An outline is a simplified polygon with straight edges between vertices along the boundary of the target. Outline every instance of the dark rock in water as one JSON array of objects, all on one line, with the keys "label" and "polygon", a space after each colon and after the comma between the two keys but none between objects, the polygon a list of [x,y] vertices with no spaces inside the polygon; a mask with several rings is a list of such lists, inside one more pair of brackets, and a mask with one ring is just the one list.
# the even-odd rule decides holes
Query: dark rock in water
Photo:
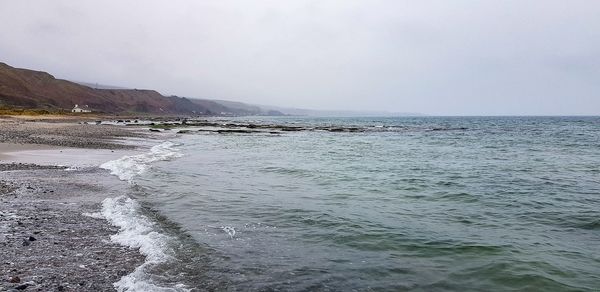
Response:
[{"label": "dark rock in water", "polygon": [[466,127],[459,127],[457,128],[433,128],[429,130],[432,131],[449,131],[464,130],[468,130],[468,128]]},{"label": "dark rock in water", "polygon": [[25,240],[22,242],[23,247],[24,246],[29,246],[31,243],[29,241]]},{"label": "dark rock in water", "polygon": [[36,241],[37,239],[35,237],[31,236],[29,236],[28,240],[31,241]]},{"label": "dark rock in water", "polygon": [[12,277],[9,277],[8,282],[11,283],[20,283],[21,280],[20,277],[16,276]]},{"label": "dark rock in water", "polygon": [[160,130],[156,129],[149,129],[150,131],[155,132],[160,132]]},{"label": "dark rock in water", "polygon": [[191,131],[189,130],[180,130],[176,133],[185,134],[183,133],[188,133]]},{"label": "dark rock in water", "polygon": [[230,130],[217,130],[218,133],[252,133],[255,131],[246,130],[236,129],[232,129]]},{"label": "dark rock in water", "polygon": [[275,127],[278,128],[282,131],[302,131],[303,129],[304,128],[300,127],[284,126],[280,126],[282,127]]}]

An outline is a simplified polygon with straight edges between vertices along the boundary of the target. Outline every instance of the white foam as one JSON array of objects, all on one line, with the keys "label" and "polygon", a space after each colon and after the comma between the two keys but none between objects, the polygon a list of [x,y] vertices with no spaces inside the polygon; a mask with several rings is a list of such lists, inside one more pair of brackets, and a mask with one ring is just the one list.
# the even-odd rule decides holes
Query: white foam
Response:
[{"label": "white foam", "polygon": [[100,165],[100,168],[110,170],[112,175],[117,175],[121,180],[125,180],[131,182],[135,176],[144,173],[150,167],[150,163],[158,161],[167,160],[180,157],[183,155],[174,148],[175,144],[168,141],[154,146],[150,150],[150,152],[142,154],[129,156],[124,156],[116,160],[109,161]]},{"label": "white foam", "polygon": [[229,235],[232,240],[234,236],[235,236],[236,232],[234,227],[228,226],[224,226],[220,228]]},{"label": "white foam", "polygon": [[84,216],[89,217],[97,219],[105,219],[105,217],[101,214],[103,213],[97,212],[92,213],[88,212],[85,212],[81,214]]},{"label": "white foam", "polygon": [[[174,252],[170,247],[169,243],[173,240],[168,236],[157,231],[155,224],[140,212],[140,206],[138,202],[125,196],[113,198],[108,198],[103,201],[101,215],[113,225],[119,228],[119,232],[111,237],[111,241],[137,250],[146,257],[145,262],[131,273],[122,277],[114,286],[119,291],[126,291],[130,292],[141,291],[189,291],[184,285],[178,284],[173,287],[162,287],[152,281],[150,275],[146,272],[151,266],[171,260]],[[152,147],[148,153],[124,157],[104,163],[100,167],[111,171],[111,174],[116,175],[122,180],[132,182],[134,177],[147,171],[151,163],[181,157],[181,153],[174,149],[175,144],[167,141]]]},{"label": "white foam", "polygon": [[139,249],[139,252],[146,257],[146,261],[140,266],[135,269],[132,273],[122,277],[118,282],[114,283],[115,288],[119,291],[126,291],[130,292],[139,291],[190,291],[180,284],[173,287],[162,287],[152,282],[146,271],[150,266],[168,261],[172,258],[173,251],[169,246],[169,242],[173,240],[168,236],[157,232],[154,223],[141,213],[139,204],[134,200],[125,196],[121,196],[116,198],[108,198],[103,201],[102,208],[102,215],[113,225],[120,228],[118,233],[111,236],[111,241],[134,249]]}]

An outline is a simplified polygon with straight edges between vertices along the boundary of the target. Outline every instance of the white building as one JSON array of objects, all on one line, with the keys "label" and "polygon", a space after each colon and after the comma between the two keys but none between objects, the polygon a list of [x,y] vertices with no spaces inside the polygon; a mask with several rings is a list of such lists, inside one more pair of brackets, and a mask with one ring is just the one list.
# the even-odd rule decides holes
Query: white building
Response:
[{"label": "white building", "polygon": [[74,108],[72,110],[73,113],[87,113],[91,112],[91,111],[86,104],[83,108],[82,108],[75,104]]}]

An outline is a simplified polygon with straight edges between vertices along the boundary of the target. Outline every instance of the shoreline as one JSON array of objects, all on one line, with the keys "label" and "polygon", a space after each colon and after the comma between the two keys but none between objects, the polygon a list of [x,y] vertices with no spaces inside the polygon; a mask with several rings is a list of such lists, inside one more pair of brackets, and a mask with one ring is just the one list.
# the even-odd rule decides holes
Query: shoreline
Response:
[{"label": "shoreline", "polygon": [[127,138],[141,138],[150,137],[149,135],[140,131],[142,129],[134,129],[111,125],[100,125],[84,124],[73,122],[60,122],[52,123],[44,121],[24,121],[12,119],[0,120],[0,141],[7,143],[25,145],[29,144],[90,149],[135,149],[136,145],[126,144]]},{"label": "shoreline", "polygon": [[[106,198],[126,195],[128,184],[98,167],[98,164],[121,157],[129,153],[135,153],[144,148],[142,141],[149,145],[154,137],[141,131],[115,126],[102,126],[65,123],[26,122],[4,119],[0,124],[0,169],[0,247],[3,251],[0,255],[0,291],[16,289],[30,291],[99,291],[116,290],[114,284],[144,263],[145,257],[136,249],[120,245],[111,241],[111,237],[119,232],[119,228],[112,225],[103,217],[95,216],[102,208],[101,203]],[[128,143],[128,139],[140,139]]]},{"label": "shoreline", "polygon": [[66,171],[62,168],[14,164],[13,168],[1,172],[0,189],[0,245],[3,251],[0,256],[0,272],[3,276],[0,286],[7,290],[14,289],[66,291],[99,291],[114,290],[113,284],[144,262],[144,257],[136,250],[112,242],[109,238],[120,230],[104,219],[86,215],[97,213],[101,208],[101,203],[104,198],[118,194],[124,187],[118,180],[96,168],[91,168],[75,171]]}]

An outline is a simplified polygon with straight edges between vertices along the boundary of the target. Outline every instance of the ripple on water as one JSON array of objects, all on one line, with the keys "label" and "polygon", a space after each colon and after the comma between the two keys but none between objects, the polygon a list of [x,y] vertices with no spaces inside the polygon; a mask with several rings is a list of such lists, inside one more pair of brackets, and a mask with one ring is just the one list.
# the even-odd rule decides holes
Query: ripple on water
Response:
[{"label": "ripple on water", "polygon": [[[218,249],[223,258],[207,253],[216,270],[221,268],[239,290],[301,290],[340,291],[360,290],[473,291],[595,291],[600,287],[598,233],[600,226],[598,211],[600,184],[597,175],[600,170],[600,123],[598,118],[455,118],[321,119],[286,117],[283,123],[295,122],[316,127],[324,123],[363,126],[397,126],[402,132],[333,133],[325,132],[284,133],[275,140],[259,136],[214,135],[181,137],[186,158],[152,168],[147,174],[164,171],[170,175],[137,181],[156,187],[144,198],[197,237],[197,241]],[[278,228],[248,228],[248,222],[261,222]],[[233,239],[218,226],[232,226],[237,231]],[[468,130],[424,131],[428,129],[460,129]],[[212,273],[213,280],[224,276]]]}]

